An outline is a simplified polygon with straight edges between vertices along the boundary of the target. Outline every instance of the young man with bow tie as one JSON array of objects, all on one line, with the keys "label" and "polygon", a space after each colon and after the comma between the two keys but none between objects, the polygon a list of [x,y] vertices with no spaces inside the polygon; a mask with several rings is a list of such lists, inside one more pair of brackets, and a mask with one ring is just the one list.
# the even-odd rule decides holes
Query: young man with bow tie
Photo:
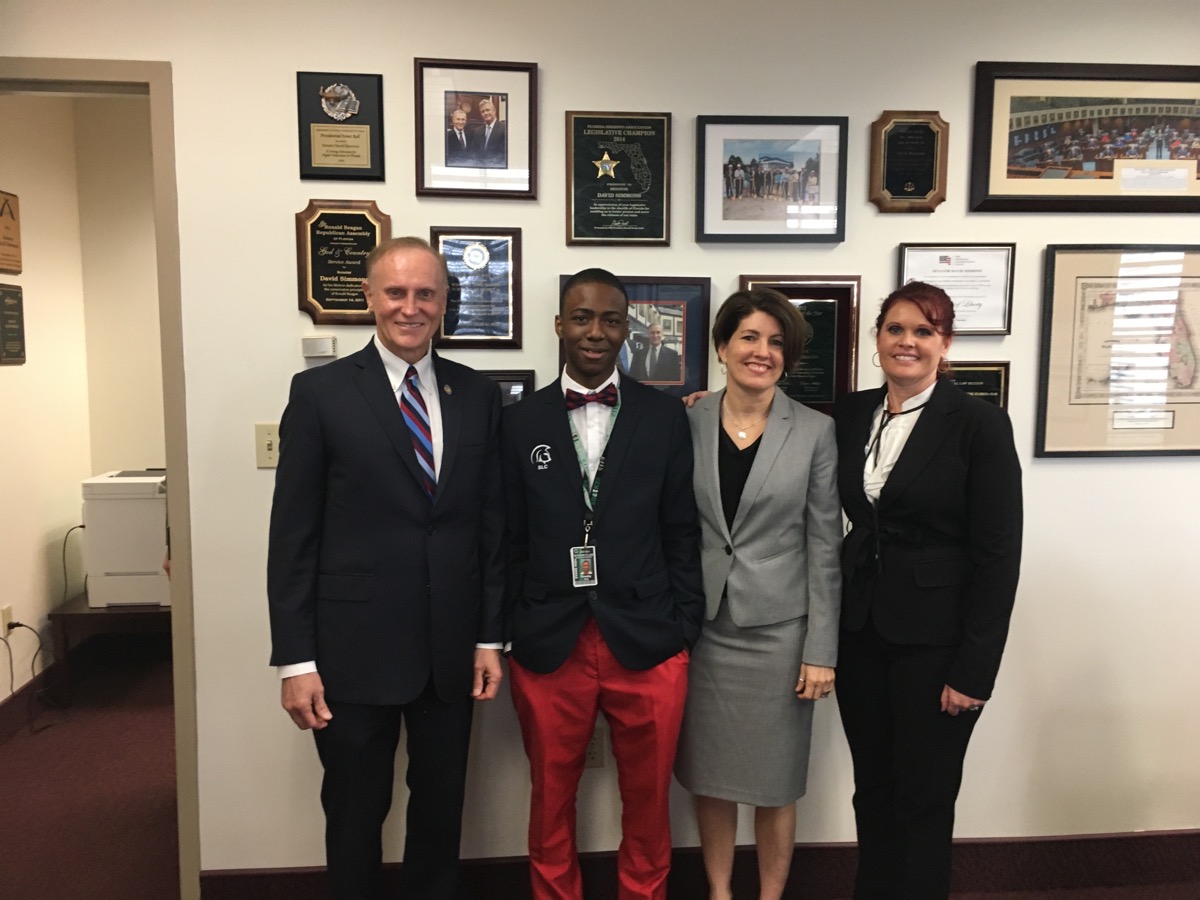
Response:
[{"label": "young man with bow tie", "polygon": [[506,629],[511,646],[510,673],[513,697],[531,767],[532,789],[529,840],[534,900],[581,900],[582,888],[575,841],[576,792],[598,711],[609,720],[623,806],[622,839],[618,854],[619,898],[664,899],[671,852],[668,792],[686,689],[689,650],[698,637],[703,607],[690,431],[682,403],[618,373],[617,358],[628,335],[628,298],[621,280],[603,269],[589,269],[572,276],[564,286],[555,323],[567,360],[561,379],[505,411],[502,432],[507,530]]}]

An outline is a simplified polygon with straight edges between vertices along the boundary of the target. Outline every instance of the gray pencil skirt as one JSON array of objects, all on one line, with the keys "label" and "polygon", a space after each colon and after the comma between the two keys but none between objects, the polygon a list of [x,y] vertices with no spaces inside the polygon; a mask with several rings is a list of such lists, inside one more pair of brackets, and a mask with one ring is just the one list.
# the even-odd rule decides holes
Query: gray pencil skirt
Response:
[{"label": "gray pencil skirt", "polygon": [[742,628],[729,618],[728,606],[723,600],[716,619],[706,622],[690,660],[688,692],[675,769],[677,780],[692,793],[756,806],[771,807],[789,805],[805,793],[812,728],[813,702],[797,700],[795,692],[808,620],[804,617],[772,625]]}]

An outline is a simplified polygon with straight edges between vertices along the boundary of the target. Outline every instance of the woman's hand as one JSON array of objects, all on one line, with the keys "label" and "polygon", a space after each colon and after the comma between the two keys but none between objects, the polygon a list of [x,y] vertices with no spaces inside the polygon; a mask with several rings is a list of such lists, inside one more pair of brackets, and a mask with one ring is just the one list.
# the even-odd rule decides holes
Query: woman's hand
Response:
[{"label": "woman's hand", "polygon": [[828,696],[833,688],[835,677],[835,671],[832,667],[819,666],[802,663],[795,690],[798,698],[804,700],[818,700]]},{"label": "woman's hand", "polygon": [[979,713],[987,701],[970,697],[954,689],[948,685],[945,685],[941,695],[941,711],[953,716],[957,716],[961,712]]}]

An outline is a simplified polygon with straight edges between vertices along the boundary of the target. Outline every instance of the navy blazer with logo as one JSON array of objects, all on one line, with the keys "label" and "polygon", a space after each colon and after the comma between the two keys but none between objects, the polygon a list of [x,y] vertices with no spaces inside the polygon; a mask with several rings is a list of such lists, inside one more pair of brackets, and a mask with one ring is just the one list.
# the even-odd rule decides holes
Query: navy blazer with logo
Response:
[{"label": "navy blazer with logo", "polygon": [[555,671],[570,655],[590,612],[617,661],[633,670],[649,669],[695,643],[699,634],[704,605],[699,549],[699,529],[693,490],[692,442],[685,408],[679,400],[625,377],[620,379],[621,406],[608,441],[590,543],[597,547],[597,587],[574,588],[571,575],[571,548],[582,544],[586,510],[582,475],[559,379],[504,412],[502,434],[507,530],[506,628],[515,660],[538,674]]}]

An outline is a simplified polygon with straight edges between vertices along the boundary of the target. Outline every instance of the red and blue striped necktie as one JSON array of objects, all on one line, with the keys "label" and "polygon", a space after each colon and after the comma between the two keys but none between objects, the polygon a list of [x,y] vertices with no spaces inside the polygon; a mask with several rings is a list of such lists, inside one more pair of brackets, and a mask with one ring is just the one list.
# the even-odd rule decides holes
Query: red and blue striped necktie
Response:
[{"label": "red and blue striped necktie", "polygon": [[417,460],[422,470],[424,488],[428,496],[432,499],[436,483],[431,425],[427,407],[419,389],[419,380],[415,367],[409,365],[400,394],[400,405],[405,423],[410,432]]}]

